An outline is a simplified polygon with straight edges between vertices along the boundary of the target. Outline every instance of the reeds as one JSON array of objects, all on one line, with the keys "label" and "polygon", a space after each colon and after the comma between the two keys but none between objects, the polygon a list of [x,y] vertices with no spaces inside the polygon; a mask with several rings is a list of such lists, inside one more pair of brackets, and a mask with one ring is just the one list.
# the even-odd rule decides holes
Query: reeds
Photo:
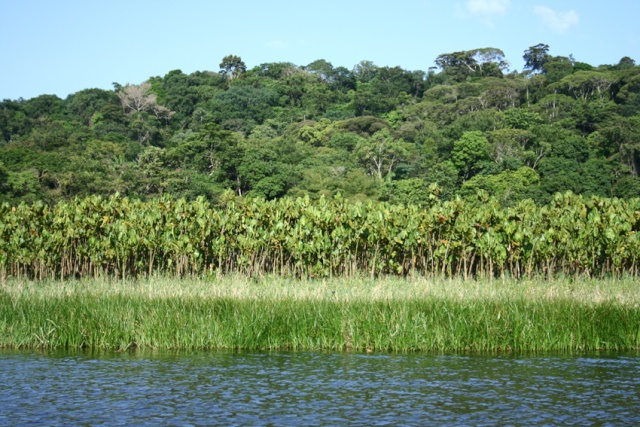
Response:
[{"label": "reeds", "polygon": [[518,351],[640,350],[640,297],[634,280],[603,281],[587,280],[576,284],[571,280],[493,281],[429,280],[422,278],[341,279],[296,281],[275,276],[260,280],[228,276],[219,278],[174,280],[158,278],[130,281],[95,280],[38,282],[10,280],[0,290],[0,347],[89,348],[123,350],[133,348],[192,349],[407,351]]}]

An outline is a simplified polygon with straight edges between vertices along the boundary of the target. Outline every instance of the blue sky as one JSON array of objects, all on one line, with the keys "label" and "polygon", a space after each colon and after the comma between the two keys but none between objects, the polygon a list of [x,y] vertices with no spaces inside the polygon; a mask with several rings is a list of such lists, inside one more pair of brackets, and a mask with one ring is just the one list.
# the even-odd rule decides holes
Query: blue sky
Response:
[{"label": "blue sky", "polygon": [[625,55],[640,63],[640,1],[636,0],[370,0],[306,2],[302,0],[239,1],[157,0],[100,1],[88,0],[0,0],[0,99],[30,98],[43,94],[55,94],[63,98],[79,90],[94,87],[112,89],[112,82],[138,84],[153,76],[162,76],[176,68],[188,73],[200,70],[218,71],[221,59],[228,54],[240,55],[249,68],[267,62],[291,62],[297,65],[305,65],[317,59],[324,59],[336,66],[351,68],[362,60],[369,60],[380,66],[399,66],[408,70],[427,70],[439,54],[482,47],[495,47],[503,50],[513,69],[522,70],[522,54],[528,47],[541,43],[549,44],[552,55],[574,55],[576,60],[595,65],[616,63]]}]

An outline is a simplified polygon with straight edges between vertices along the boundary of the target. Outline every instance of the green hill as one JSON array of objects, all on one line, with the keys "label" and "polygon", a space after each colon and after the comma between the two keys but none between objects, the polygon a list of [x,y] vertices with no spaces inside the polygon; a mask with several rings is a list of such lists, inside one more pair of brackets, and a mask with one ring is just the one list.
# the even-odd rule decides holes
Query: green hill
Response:
[{"label": "green hill", "polygon": [[178,69],[135,85],[114,85],[114,90],[86,89],[62,99],[50,94],[26,100],[5,100],[0,103],[0,202],[18,203],[40,200],[50,203],[79,196],[120,194],[145,200],[166,193],[192,200],[201,195],[215,204],[228,189],[241,196],[273,198],[308,195],[311,199],[338,194],[347,199],[422,204],[430,197],[429,185],[436,183],[441,199],[472,196],[481,188],[508,206],[527,197],[546,204],[556,192],[572,191],[577,194],[627,198],[640,196],[640,69],[630,57],[622,58],[618,64],[593,66],[568,57],[550,55],[548,46],[541,44],[524,50],[525,71],[509,71],[503,52],[492,47],[439,55],[430,71],[411,71],[396,67],[379,67],[366,60],[347,70],[320,59],[304,66],[287,63],[269,63],[248,69],[237,55],[224,57],[219,70],[185,74]]}]

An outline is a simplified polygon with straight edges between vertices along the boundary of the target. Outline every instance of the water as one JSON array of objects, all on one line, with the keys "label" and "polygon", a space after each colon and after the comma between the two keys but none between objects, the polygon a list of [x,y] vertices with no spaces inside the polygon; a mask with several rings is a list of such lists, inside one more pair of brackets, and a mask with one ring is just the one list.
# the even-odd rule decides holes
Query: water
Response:
[{"label": "water", "polygon": [[625,426],[640,425],[640,359],[639,355],[537,356],[481,356],[402,354],[304,353],[103,353],[45,352],[0,352],[0,426],[44,425],[49,426],[215,426],[352,426],[497,425],[616,425]]}]

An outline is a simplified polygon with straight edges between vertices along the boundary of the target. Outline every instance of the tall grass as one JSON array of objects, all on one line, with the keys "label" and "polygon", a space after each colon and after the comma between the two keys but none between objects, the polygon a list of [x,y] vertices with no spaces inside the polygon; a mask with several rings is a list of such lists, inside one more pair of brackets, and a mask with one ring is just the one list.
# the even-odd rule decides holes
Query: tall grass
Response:
[{"label": "tall grass", "polygon": [[640,349],[640,297],[634,280],[603,281],[589,280],[576,283],[571,280],[494,281],[490,282],[387,278],[375,279],[292,280],[274,276],[261,280],[227,276],[222,278],[172,280],[164,278],[124,281],[97,280],[40,282],[9,280],[0,290],[0,346],[16,348],[30,347],[127,349],[132,348],[195,349],[282,349],[378,351],[562,351]]}]

